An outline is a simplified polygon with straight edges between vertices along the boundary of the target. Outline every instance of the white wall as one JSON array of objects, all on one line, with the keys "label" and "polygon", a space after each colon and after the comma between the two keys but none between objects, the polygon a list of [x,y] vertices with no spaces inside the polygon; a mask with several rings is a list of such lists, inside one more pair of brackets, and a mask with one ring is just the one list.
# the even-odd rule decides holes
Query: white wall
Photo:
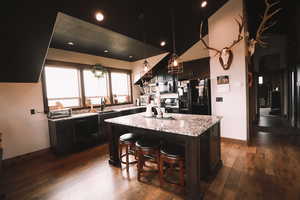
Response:
[{"label": "white wall", "polygon": [[134,83],[138,81],[142,76],[150,70],[157,64],[165,57],[170,53],[168,52],[147,58],[147,60],[149,63],[150,68],[149,68],[147,72],[144,72],[144,68],[143,64],[145,60],[146,59],[143,59],[136,61],[132,63],[133,73],[133,81]]},{"label": "white wall", "polygon": [[47,59],[60,61],[78,63],[92,65],[99,63],[105,66],[111,67],[113,68],[128,69],[132,69],[132,62],[125,61],[117,59],[108,58],[104,57],[91,55],[89,54],[81,53],[70,51],[59,49],[49,48],[48,50]]},{"label": "white wall", "polygon": [[[209,57],[209,51],[206,49],[201,40],[198,41],[198,42],[194,44],[194,45],[181,55],[180,56],[180,60],[181,62],[185,62],[195,60]],[[208,35],[203,38],[208,44],[209,40]]]},{"label": "white wall", "polygon": [[30,109],[33,108],[42,112],[43,110],[43,104],[41,84],[39,83],[0,83],[0,130],[3,134],[4,159],[5,159],[32,152],[40,150],[49,147],[49,139],[47,117],[43,114],[30,115]]},{"label": "white wall", "polygon": [[[245,59],[246,53],[245,49],[247,44],[243,41],[233,48],[234,59],[231,68],[226,71],[222,68],[214,52],[210,52],[210,73],[212,81],[211,87],[212,91],[212,111],[213,115],[223,116],[221,124],[221,133],[222,137],[243,140],[247,140],[247,133],[248,129],[247,124],[247,104],[246,67],[246,63]],[[233,18],[238,18],[239,15],[243,16],[243,0],[230,0],[212,16],[208,19],[209,25],[209,46],[220,49],[231,44],[231,42],[238,36],[238,27]],[[230,91],[225,93],[221,93],[217,91],[217,76],[221,75],[229,75],[230,81]],[[223,97],[223,102],[216,102],[216,97]]]}]

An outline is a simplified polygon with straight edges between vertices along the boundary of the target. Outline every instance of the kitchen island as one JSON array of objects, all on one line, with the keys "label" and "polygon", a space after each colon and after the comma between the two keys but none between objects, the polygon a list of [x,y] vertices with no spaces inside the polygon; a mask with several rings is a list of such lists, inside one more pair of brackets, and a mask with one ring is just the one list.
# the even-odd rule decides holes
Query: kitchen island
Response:
[{"label": "kitchen island", "polygon": [[175,143],[182,144],[185,148],[186,190],[186,199],[192,200],[201,199],[203,196],[200,189],[200,179],[216,173],[222,164],[221,158],[220,137],[220,122],[221,118],[216,116],[180,114],[171,114],[171,119],[162,119],[150,118],[144,117],[145,113],[141,113],[109,119],[105,120],[109,128],[109,142],[110,158],[109,163],[120,168],[120,161],[118,151],[118,142],[120,135],[129,132],[149,136],[158,137],[163,140],[171,141]]}]

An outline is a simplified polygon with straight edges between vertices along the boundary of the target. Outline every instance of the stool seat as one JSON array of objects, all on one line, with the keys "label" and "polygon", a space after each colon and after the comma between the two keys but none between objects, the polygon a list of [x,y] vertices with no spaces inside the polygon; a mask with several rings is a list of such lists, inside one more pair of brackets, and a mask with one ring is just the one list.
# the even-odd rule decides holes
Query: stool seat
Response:
[{"label": "stool seat", "polygon": [[170,144],[165,144],[163,145],[162,145],[160,153],[165,155],[165,156],[177,158],[178,157],[184,157],[185,151],[184,152],[184,147],[180,145]]},{"label": "stool seat", "polygon": [[137,140],[135,145],[137,145],[135,146],[143,149],[156,149],[160,147],[160,140],[155,139],[151,138],[144,138]]},{"label": "stool seat", "polygon": [[135,142],[137,140],[137,136],[135,134],[131,133],[127,133],[122,135],[121,135],[119,139],[121,142]]}]

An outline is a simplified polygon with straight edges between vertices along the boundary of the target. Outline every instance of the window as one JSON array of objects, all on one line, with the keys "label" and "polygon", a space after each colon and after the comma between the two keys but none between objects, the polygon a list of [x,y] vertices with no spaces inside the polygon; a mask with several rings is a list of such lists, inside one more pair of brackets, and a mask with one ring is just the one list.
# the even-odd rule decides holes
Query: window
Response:
[{"label": "window", "polygon": [[45,67],[45,77],[47,94],[48,106],[54,108],[52,109],[63,107],[77,107],[81,106],[80,99],[79,78],[78,80],[79,75],[78,70],[73,68],[48,67]]},{"label": "window", "polygon": [[263,76],[259,76],[259,84],[262,85],[263,83]]},{"label": "window", "polygon": [[112,72],[111,75],[111,82],[112,86],[113,100],[114,104],[126,103],[130,102],[130,77],[128,73],[114,72]]},{"label": "window", "polygon": [[[86,102],[88,102],[89,101],[95,105],[100,105],[104,98],[106,103],[106,104],[110,104],[109,101],[109,93],[108,86],[107,81],[108,83],[108,78],[107,74],[103,77],[98,79],[98,78],[95,77],[91,70],[83,70],[84,87],[85,95]],[[89,103],[85,103],[88,104],[90,104]]]},{"label": "window", "polygon": [[68,107],[75,108],[84,108],[89,107],[91,103],[95,106],[99,106],[104,100],[106,105],[113,105],[131,103],[131,81],[130,77],[131,73],[129,70],[124,70],[107,68],[107,72],[103,78],[96,78],[92,72],[90,65],[78,64],[64,62],[52,61],[47,60],[43,75],[44,106],[46,111]]}]

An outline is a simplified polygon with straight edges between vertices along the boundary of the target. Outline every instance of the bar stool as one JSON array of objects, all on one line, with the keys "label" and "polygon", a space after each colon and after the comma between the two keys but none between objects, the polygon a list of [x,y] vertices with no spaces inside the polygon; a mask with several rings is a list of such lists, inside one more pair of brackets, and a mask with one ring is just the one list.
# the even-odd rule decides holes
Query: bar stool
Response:
[{"label": "bar stool", "polygon": [[[135,147],[135,143],[137,139],[137,137],[135,134],[131,133],[127,133],[122,135],[121,135],[119,139],[119,156],[121,164],[125,164],[126,166],[126,170],[129,171],[129,166],[130,164],[134,164],[138,161],[135,161],[137,160],[129,162],[129,155],[133,155],[136,159]],[[123,147],[125,147],[125,152],[123,155]],[[123,161],[123,157],[126,157],[126,161]]]},{"label": "bar stool", "polygon": [[[166,182],[171,184],[181,186],[179,187],[184,187],[185,183],[184,176],[184,154],[185,152],[183,147],[182,146],[168,143],[164,143],[166,144],[163,144],[161,149],[160,152],[160,168],[159,166],[160,171],[159,175],[160,183],[161,186]],[[173,182],[169,180],[165,177],[167,171],[170,170],[175,170],[177,165],[179,168],[179,182]],[[165,170],[164,169],[164,168],[165,164],[166,164],[170,167]]]},{"label": "bar stool", "polygon": [[[138,181],[140,181],[141,175],[144,173],[154,172],[152,171],[148,171],[144,170],[146,160],[157,165],[157,168],[159,168],[159,162],[160,144],[160,140],[155,139],[146,137],[145,137],[138,140],[137,141],[135,145],[136,147],[137,158],[138,162],[137,166],[138,170]],[[160,169],[156,170],[159,171],[159,170]]]}]

